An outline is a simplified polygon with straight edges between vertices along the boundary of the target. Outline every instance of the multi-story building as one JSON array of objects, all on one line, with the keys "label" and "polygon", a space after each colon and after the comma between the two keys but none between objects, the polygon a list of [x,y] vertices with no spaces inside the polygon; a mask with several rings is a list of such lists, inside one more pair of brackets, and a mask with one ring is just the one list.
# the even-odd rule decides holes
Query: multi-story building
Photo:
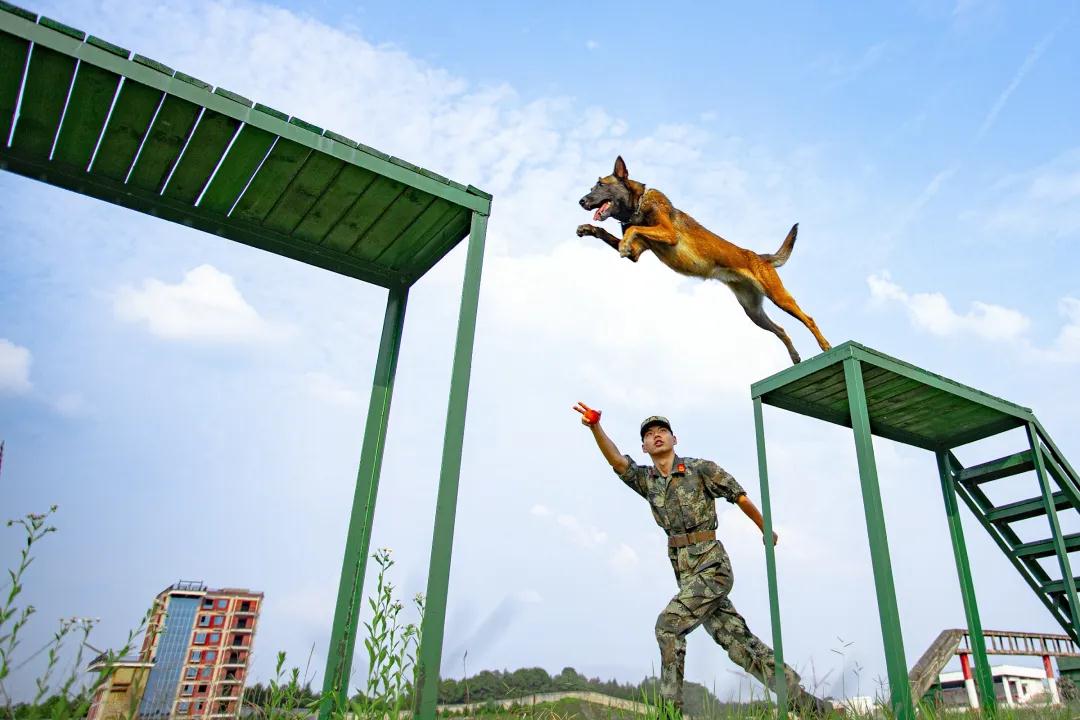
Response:
[{"label": "multi-story building", "polygon": [[[174,717],[235,718],[240,712],[253,641],[263,594],[237,588],[207,589],[204,583],[181,581],[158,593],[138,660],[124,662],[150,668],[143,682],[117,687],[118,674],[97,692],[87,720],[112,720],[121,694],[124,708],[138,707],[138,717],[149,720]],[[99,658],[91,670],[103,667],[104,658]]]}]

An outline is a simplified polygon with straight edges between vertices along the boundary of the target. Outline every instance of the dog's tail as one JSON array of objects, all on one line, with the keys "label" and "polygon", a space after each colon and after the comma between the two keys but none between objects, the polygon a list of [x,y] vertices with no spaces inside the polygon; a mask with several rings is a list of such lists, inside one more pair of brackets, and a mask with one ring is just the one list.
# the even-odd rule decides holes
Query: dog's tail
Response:
[{"label": "dog's tail", "polygon": [[798,229],[798,222],[792,227],[780,248],[775,254],[759,254],[762,259],[775,267],[779,267],[785,264],[791,255],[796,240]]}]

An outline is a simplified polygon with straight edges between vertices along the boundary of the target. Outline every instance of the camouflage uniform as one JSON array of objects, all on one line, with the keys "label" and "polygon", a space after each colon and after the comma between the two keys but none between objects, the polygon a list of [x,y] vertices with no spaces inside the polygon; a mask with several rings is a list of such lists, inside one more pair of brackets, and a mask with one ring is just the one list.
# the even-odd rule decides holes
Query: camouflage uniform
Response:
[{"label": "camouflage uniform", "polygon": [[[703,625],[716,642],[727,651],[732,660],[768,687],[774,687],[775,660],[773,651],[752,633],[729,599],[734,580],[729,558],[719,540],[709,540],[678,548],[669,547],[669,557],[680,589],[658,617],[655,630],[661,653],[661,695],[681,710],[686,636],[699,625]],[[746,492],[732,476],[712,461],[675,457],[670,477],[663,477],[655,467],[641,467],[626,455],[630,467],[619,478],[649,502],[656,522],[670,536],[718,529],[715,500],[720,497],[734,504]],[[826,706],[801,688],[799,676],[790,667],[785,666],[789,697],[794,706],[824,713]]]}]

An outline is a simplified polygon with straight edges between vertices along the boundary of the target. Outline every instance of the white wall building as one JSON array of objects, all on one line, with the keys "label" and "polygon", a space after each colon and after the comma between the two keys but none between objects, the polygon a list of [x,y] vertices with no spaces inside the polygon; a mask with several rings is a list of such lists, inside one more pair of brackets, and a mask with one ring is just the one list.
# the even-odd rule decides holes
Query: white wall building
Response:
[{"label": "white wall building", "polygon": [[[1046,672],[1042,669],[1010,665],[999,665],[991,668],[996,697],[999,703],[1009,707],[1052,704],[1059,705],[1060,699],[1054,678],[1048,680]],[[978,706],[974,694],[974,683],[970,679],[965,683],[964,671],[942,672],[939,676],[941,692],[941,700],[945,706]]]}]

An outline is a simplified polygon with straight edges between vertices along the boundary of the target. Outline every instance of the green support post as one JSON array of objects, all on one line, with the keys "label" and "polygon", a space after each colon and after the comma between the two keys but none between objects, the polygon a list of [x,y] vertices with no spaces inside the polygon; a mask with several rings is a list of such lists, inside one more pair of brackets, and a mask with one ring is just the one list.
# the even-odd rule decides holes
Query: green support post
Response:
[{"label": "green support post", "polygon": [[330,642],[319,714],[320,720],[326,720],[336,708],[344,708],[347,699],[360,607],[383,453],[409,288],[401,285],[389,291],[365,429]]},{"label": "green support post", "polygon": [[[787,695],[786,673],[783,671],[784,665],[775,555],[775,548],[771,542],[765,541],[765,548],[773,647],[775,659],[776,672],[774,676],[776,699],[778,711],[786,717]],[[765,538],[772,538],[773,528],[768,478],[765,440],[763,426],[762,405],[760,397],[754,397],[754,414],[762,510]]]},{"label": "green support post", "polygon": [[1067,549],[1064,542],[1053,494],[1050,478],[1045,465],[1038,429],[1032,422],[1028,422],[1026,428],[1034,463],[1048,518],[1056,555],[1058,559],[1071,618],[1075,632],[1080,638],[1080,608],[1078,604],[1076,586]]},{"label": "green support post", "polygon": [[844,360],[844,372],[852,427],[854,435],[871,557],[874,575],[878,608],[886,659],[893,717],[897,720],[915,720],[887,538],[873,447],[860,360],[850,357]]},{"label": "green support post", "polygon": [[423,620],[414,714],[422,720],[433,720],[436,709],[457,500],[474,338],[488,216],[473,212],[452,373],[427,588],[425,612]]},{"label": "green support post", "polygon": [[985,643],[962,525],[959,514],[954,483],[954,469],[951,465],[947,451],[938,451],[936,455],[947,518],[959,579],[961,593],[975,665],[975,679],[981,707],[989,716],[996,714],[996,700],[992,676],[987,657]]}]

